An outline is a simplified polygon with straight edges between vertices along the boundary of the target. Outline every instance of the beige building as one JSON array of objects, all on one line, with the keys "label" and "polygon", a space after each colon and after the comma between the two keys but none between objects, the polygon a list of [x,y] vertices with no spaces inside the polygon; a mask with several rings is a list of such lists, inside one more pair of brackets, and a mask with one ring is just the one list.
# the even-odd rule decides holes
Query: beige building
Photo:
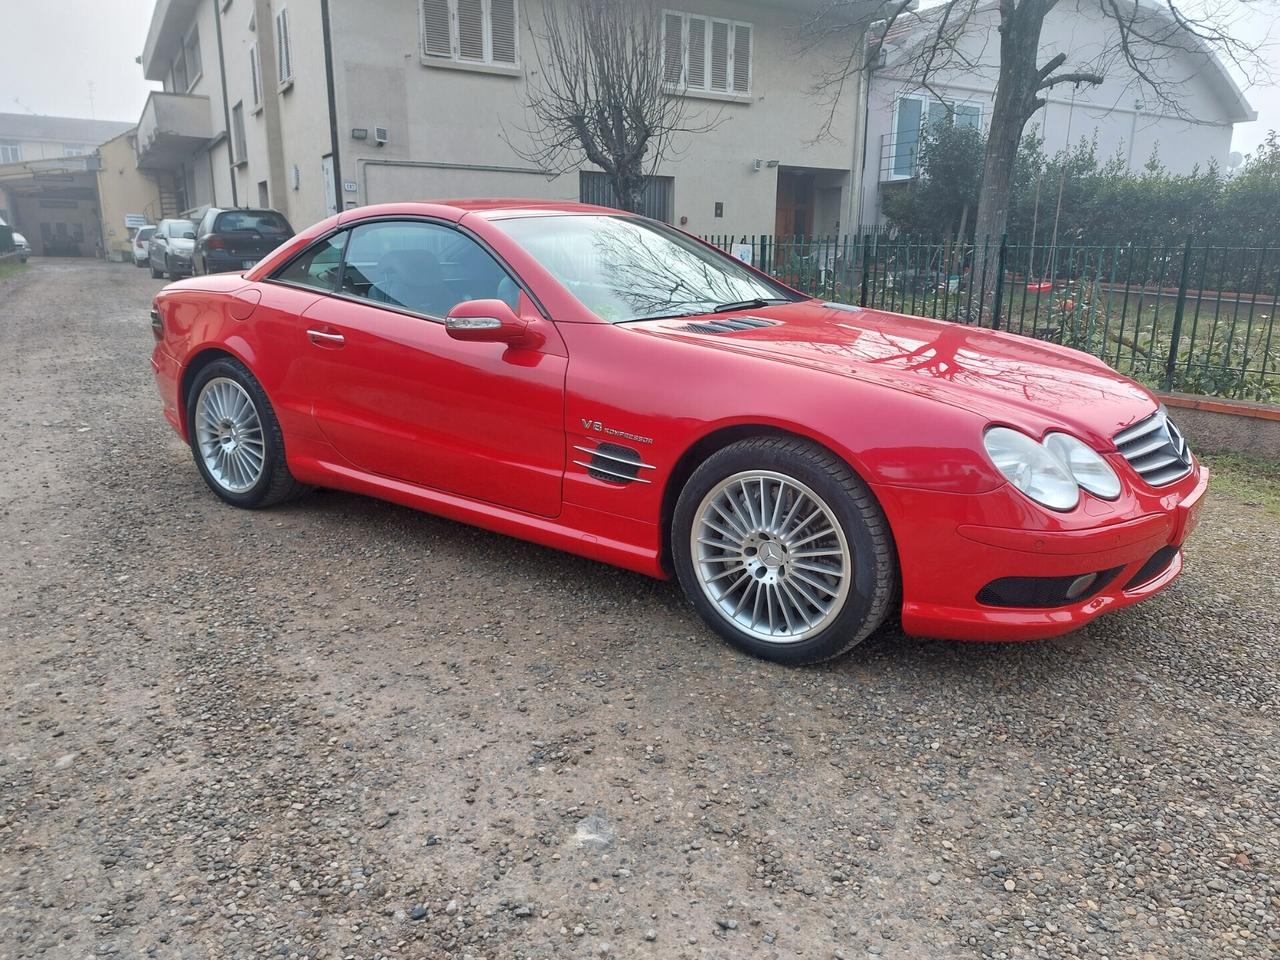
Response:
[{"label": "beige building", "polygon": [[97,177],[103,247],[107,259],[125,261],[131,259],[131,240],[138,227],[144,223],[157,224],[161,218],[163,206],[161,191],[157,181],[138,170],[136,160],[136,130],[132,128],[125,133],[103,144],[97,151],[98,164]]},{"label": "beige building", "polygon": [[[340,208],[387,201],[467,196],[524,196],[601,201],[608,191],[590,165],[553,178],[522,160],[512,144],[525,121],[526,73],[536,61],[532,31],[542,28],[542,0],[157,0],[141,60],[146,77],[164,84],[149,100],[138,123],[137,166],[158,180],[171,177],[172,211],[196,211],[207,205],[276,207],[300,228]],[[670,60],[665,66],[695,116],[718,121],[711,131],[685,136],[649,188],[648,212],[698,233],[830,232],[847,223],[855,206],[861,165],[860,92],[852,89],[839,103],[831,138],[813,142],[829,108],[811,92],[820,73],[859,41],[848,35],[822,49],[803,50],[793,30],[827,0],[672,0],[664,15]]]},{"label": "beige building", "polygon": [[0,113],[0,217],[26,237],[36,255],[95,256],[102,251],[102,233],[95,171],[97,166],[96,147],[105,141],[132,128],[129,123],[23,114]]}]

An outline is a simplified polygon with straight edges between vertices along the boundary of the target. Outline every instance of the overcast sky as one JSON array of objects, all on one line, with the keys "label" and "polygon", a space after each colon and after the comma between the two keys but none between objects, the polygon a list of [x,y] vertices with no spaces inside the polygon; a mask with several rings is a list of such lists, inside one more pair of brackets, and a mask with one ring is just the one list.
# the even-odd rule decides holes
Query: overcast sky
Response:
[{"label": "overcast sky", "polygon": [[[27,108],[39,114],[136,121],[151,87],[134,58],[141,54],[155,0],[3,0],[4,41],[0,58],[0,112],[26,112]],[[1280,86],[1246,88],[1246,95],[1259,114],[1258,122],[1236,126],[1234,147],[1247,153],[1260,143],[1269,129],[1280,128]],[[1280,8],[1278,0],[1260,0],[1249,37],[1254,40],[1276,29]],[[1272,59],[1280,64],[1280,49]]]}]

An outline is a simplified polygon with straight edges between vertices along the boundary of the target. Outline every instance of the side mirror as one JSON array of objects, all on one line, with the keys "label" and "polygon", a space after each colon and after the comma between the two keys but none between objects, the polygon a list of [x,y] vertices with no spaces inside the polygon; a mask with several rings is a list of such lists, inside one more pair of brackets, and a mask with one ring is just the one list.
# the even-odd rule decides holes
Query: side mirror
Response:
[{"label": "side mirror", "polygon": [[525,339],[529,321],[521,320],[506,302],[498,299],[468,300],[458,304],[449,312],[445,322],[448,335],[453,339],[471,342],[498,342],[519,346]]},{"label": "side mirror", "polygon": [[192,240],[196,239],[196,234],[192,231],[185,231],[182,238]]}]

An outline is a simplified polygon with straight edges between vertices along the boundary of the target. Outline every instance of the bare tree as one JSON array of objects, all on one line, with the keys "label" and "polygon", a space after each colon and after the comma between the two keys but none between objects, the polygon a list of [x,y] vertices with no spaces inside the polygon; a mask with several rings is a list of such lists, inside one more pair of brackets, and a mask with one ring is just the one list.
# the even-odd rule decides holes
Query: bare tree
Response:
[{"label": "bare tree", "polygon": [[683,47],[680,36],[664,36],[662,12],[654,0],[545,0],[542,31],[534,30],[538,70],[530,76],[526,104],[528,123],[521,129],[527,142],[508,142],[519,156],[555,176],[579,168],[584,159],[601,168],[610,181],[622,208],[640,213],[645,184],[665,157],[671,155],[676,134],[705,130],[714,125],[691,116],[681,90]]},{"label": "bare tree", "polygon": [[1214,56],[1251,78],[1267,75],[1263,39],[1244,37],[1239,16],[1250,9],[1276,5],[1274,0],[1071,0],[1084,15],[1098,15],[1105,21],[1111,40],[1102,50],[1092,50],[1089,62],[1072,64],[1066,52],[1041,60],[1041,36],[1046,17],[1061,0],[944,0],[917,12],[913,0],[885,0],[869,32],[869,56],[856,46],[866,23],[865,0],[829,0],[801,31],[811,45],[828,42],[833,35],[848,35],[851,50],[821,80],[820,86],[831,103],[862,69],[864,82],[876,67],[879,52],[895,40],[896,56],[888,68],[946,103],[934,86],[957,72],[978,72],[987,58],[973,55],[962,41],[967,33],[982,31],[988,19],[998,26],[999,57],[975,225],[978,240],[998,239],[1005,231],[1017,151],[1028,121],[1046,104],[1049,91],[1063,84],[1098,86],[1109,73],[1139,87],[1166,113],[1195,123],[1200,120],[1185,104],[1186,63],[1213,69]]}]

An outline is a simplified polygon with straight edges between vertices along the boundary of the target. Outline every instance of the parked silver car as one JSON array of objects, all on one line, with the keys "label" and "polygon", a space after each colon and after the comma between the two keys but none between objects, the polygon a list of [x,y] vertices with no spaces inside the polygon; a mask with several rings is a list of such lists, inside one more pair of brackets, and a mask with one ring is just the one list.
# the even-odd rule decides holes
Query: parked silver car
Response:
[{"label": "parked silver car", "polygon": [[152,277],[158,279],[165,277],[174,278],[190,275],[192,271],[191,260],[197,228],[192,221],[184,219],[162,219],[149,243],[149,259]]},{"label": "parked silver car", "polygon": [[26,263],[31,253],[31,247],[25,236],[15,231],[13,234],[13,241],[16,247],[18,259],[21,263]]}]

